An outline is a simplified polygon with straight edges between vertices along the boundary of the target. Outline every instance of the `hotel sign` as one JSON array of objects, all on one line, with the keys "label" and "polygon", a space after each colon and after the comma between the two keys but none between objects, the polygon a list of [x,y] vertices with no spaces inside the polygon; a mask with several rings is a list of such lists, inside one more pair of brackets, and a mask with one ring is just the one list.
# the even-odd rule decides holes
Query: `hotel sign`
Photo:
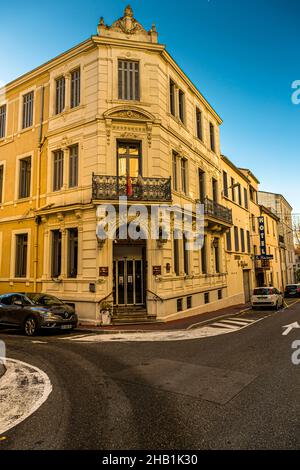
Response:
[{"label": "hotel sign", "polygon": [[259,218],[258,216],[259,235],[260,239],[260,252],[262,256],[266,256],[267,255],[266,251],[265,232],[265,228],[264,217],[260,216]]}]

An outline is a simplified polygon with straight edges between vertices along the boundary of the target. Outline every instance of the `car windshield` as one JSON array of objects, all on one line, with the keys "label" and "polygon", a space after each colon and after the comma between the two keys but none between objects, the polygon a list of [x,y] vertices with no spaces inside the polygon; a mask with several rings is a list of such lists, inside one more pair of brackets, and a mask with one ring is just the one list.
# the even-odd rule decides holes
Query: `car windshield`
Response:
[{"label": "car windshield", "polygon": [[50,306],[61,305],[64,303],[63,302],[54,296],[42,294],[36,294],[28,293],[27,296],[33,303],[37,305],[41,305],[49,307]]},{"label": "car windshield", "polygon": [[256,295],[268,295],[272,294],[273,289],[271,288],[257,288],[256,290],[255,288],[253,294]]}]

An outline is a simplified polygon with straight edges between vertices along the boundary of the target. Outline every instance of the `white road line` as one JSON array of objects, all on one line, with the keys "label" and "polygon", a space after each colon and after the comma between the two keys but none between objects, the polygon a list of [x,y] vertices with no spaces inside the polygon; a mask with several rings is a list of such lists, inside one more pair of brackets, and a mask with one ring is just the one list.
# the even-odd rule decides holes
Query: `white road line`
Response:
[{"label": "white road line", "polygon": [[225,328],[233,329],[237,329],[236,325],[227,324],[226,322],[226,324],[222,322],[217,322],[210,325],[211,326],[217,326]]},{"label": "white road line", "polygon": [[244,326],[249,324],[250,323],[245,323],[241,321],[227,319],[222,321],[223,323],[232,325],[240,327],[240,326]]},{"label": "white road line", "polygon": [[49,378],[46,373],[34,366],[14,359],[6,358],[6,365],[7,371],[0,381],[0,435],[19,424],[35,412],[47,399],[52,391],[52,386]]}]

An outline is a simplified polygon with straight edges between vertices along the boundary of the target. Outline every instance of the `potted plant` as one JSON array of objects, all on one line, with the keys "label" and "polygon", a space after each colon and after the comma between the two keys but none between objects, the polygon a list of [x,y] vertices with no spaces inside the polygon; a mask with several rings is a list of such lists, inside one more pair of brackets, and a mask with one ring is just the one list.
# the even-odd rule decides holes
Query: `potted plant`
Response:
[{"label": "potted plant", "polygon": [[103,325],[107,325],[111,324],[111,320],[113,312],[113,306],[111,302],[107,301],[103,301],[102,303],[101,301],[100,308],[101,324]]}]

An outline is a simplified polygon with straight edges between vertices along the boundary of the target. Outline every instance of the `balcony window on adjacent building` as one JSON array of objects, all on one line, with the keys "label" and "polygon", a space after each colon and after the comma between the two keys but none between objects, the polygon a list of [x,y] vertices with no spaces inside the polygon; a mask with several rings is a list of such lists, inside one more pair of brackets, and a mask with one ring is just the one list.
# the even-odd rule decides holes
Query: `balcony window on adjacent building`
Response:
[{"label": "balcony window on adjacent building", "polygon": [[246,235],[247,239],[247,252],[250,253],[251,251],[251,246],[250,237],[250,233],[247,229]]},{"label": "balcony window on adjacent building", "polygon": [[172,156],[172,168],[173,184],[173,188],[176,192],[178,189],[178,182],[177,165],[177,161],[178,155],[177,153],[173,151]]},{"label": "balcony window on adjacent building", "polygon": [[138,101],[140,98],[140,90],[139,67],[139,62],[123,60],[118,60],[118,98],[122,100],[133,100]]},{"label": "balcony window on adjacent building", "polygon": [[182,239],[183,245],[183,250],[184,272],[187,276],[188,275],[190,271],[189,255],[190,251],[188,248],[188,240],[184,234]]},{"label": "balcony window on adjacent building", "polygon": [[187,160],[183,158],[181,160],[181,188],[184,193],[187,194]]},{"label": "balcony window on adjacent building", "polygon": [[141,161],[141,146],[139,142],[133,143],[135,142],[118,142],[117,148],[118,166],[118,176],[124,176],[128,175],[131,177],[137,177],[142,174]]},{"label": "balcony window on adjacent building", "polygon": [[79,186],[78,185],[78,146],[77,144],[72,146],[69,149],[69,186],[70,188]]},{"label": "balcony window on adjacent building", "polygon": [[218,238],[214,238],[213,244],[214,250],[214,255],[215,267],[215,271],[216,273],[220,273],[220,255],[219,244],[219,240]]},{"label": "balcony window on adjacent building", "polygon": [[185,96],[183,91],[181,90],[178,91],[178,96],[179,114],[179,118],[182,123],[186,122],[185,121]]},{"label": "balcony window on adjacent building", "polygon": [[77,69],[71,72],[71,88],[70,107],[74,108],[80,105],[80,68]]},{"label": "balcony window on adjacent building", "polygon": [[213,152],[215,152],[215,129],[213,124],[211,122],[210,125],[210,147]]},{"label": "balcony window on adjacent building", "polygon": [[20,278],[25,278],[27,274],[27,262],[28,240],[28,234],[17,234],[16,237],[16,244],[15,267],[15,277]]},{"label": "balcony window on adjacent building", "polygon": [[52,230],[52,236],[51,265],[51,274],[52,278],[56,278],[60,276],[61,272],[61,231],[59,230]]},{"label": "balcony window on adjacent building", "polygon": [[57,191],[61,189],[63,185],[63,174],[64,158],[64,154],[62,150],[58,150],[53,153],[53,191]]},{"label": "balcony window on adjacent building", "polygon": [[171,79],[170,81],[170,88],[169,92],[170,98],[170,113],[174,116],[176,115],[175,98],[175,84]]},{"label": "balcony window on adjacent building", "polygon": [[1,107],[0,105],[0,139],[5,137],[6,127],[6,105],[2,105]]},{"label": "balcony window on adjacent building", "polygon": [[244,230],[242,227],[240,230],[241,247],[241,250],[244,254],[245,250],[245,245]]},{"label": "balcony window on adjacent building", "polygon": [[228,177],[227,172],[223,171],[223,193],[225,197],[228,197]]},{"label": "balcony window on adjacent building", "polygon": [[230,228],[226,233],[226,242],[227,250],[230,251],[232,250],[231,232]]},{"label": "balcony window on adjacent building", "polygon": [[3,203],[3,193],[4,177],[4,165],[0,165],[0,204]]},{"label": "balcony window on adjacent building", "polygon": [[244,206],[247,210],[249,206],[248,201],[248,192],[246,188],[244,188]]},{"label": "balcony window on adjacent building", "polygon": [[31,157],[27,157],[20,160],[19,175],[19,199],[24,198],[30,197],[31,183]]},{"label": "balcony window on adjacent building", "polygon": [[207,272],[207,237],[206,235],[204,236],[203,245],[201,249],[201,268],[202,274],[206,274]]},{"label": "balcony window on adjacent building", "polygon": [[234,226],[234,235],[235,247],[235,251],[238,252],[239,250],[239,240],[238,227]]},{"label": "balcony window on adjacent building", "polygon": [[24,129],[32,126],[33,124],[33,113],[34,97],[34,93],[33,91],[28,93],[23,96],[23,102],[22,123],[22,128]]},{"label": "balcony window on adjacent building", "polygon": [[200,109],[198,108],[196,108],[196,130],[198,139],[203,140],[203,136],[202,121],[202,113]]},{"label": "balcony window on adjacent building", "polygon": [[203,170],[199,169],[198,172],[199,190],[199,200],[203,205],[205,198],[205,173]]},{"label": "balcony window on adjacent building", "polygon": [[176,238],[174,233],[173,244],[173,248],[174,266],[174,272],[178,277],[180,273],[179,254],[179,240]]},{"label": "balcony window on adjacent building", "polygon": [[55,80],[56,92],[56,98],[55,113],[58,114],[62,112],[64,110],[65,106],[65,77],[61,77]]},{"label": "balcony window on adjacent building", "polygon": [[69,278],[75,278],[77,277],[78,267],[78,229],[76,228],[70,228],[72,229],[68,229],[68,251],[67,270],[67,274]]}]

